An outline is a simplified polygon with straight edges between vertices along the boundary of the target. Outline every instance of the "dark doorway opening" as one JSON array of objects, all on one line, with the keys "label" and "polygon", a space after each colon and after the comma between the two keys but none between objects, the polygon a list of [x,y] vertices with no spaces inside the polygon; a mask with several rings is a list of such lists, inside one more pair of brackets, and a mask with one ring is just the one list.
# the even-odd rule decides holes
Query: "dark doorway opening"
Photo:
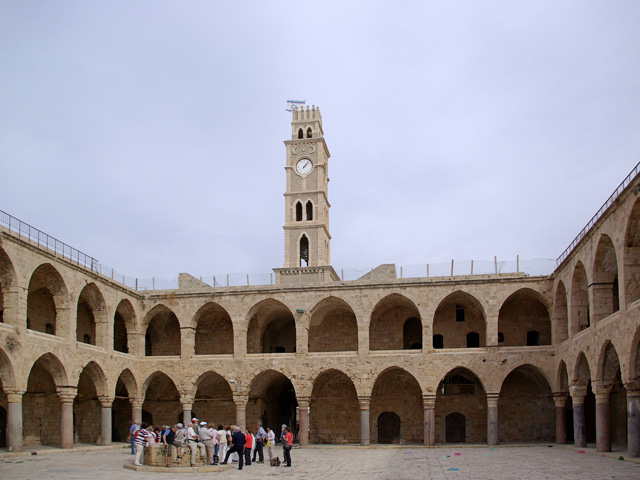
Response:
[{"label": "dark doorway opening", "polygon": [[462,443],[466,442],[466,418],[463,414],[456,412],[446,415],[446,443]]},{"label": "dark doorway opening", "polygon": [[392,412],[383,412],[378,418],[378,443],[388,444],[395,443],[399,443],[401,438],[401,420],[399,416]]}]

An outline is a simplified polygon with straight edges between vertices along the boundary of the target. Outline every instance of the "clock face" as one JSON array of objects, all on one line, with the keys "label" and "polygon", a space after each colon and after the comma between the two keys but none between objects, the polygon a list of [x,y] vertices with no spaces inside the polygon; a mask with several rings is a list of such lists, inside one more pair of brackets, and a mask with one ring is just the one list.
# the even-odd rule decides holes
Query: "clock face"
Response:
[{"label": "clock face", "polygon": [[311,160],[307,158],[303,158],[298,161],[296,165],[296,170],[299,174],[304,175],[310,173],[313,167],[313,164]]}]

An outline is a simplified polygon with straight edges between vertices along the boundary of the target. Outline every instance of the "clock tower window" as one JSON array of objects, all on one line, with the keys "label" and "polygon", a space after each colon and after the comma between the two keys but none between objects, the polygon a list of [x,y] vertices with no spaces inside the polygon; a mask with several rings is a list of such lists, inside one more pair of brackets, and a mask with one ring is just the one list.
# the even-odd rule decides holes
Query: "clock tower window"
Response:
[{"label": "clock tower window", "polygon": [[302,221],[303,217],[303,211],[302,204],[299,200],[296,204],[296,221]]},{"label": "clock tower window", "polygon": [[309,221],[313,220],[313,205],[311,201],[308,201],[306,204],[306,220]]},{"label": "clock tower window", "polygon": [[312,138],[312,131],[310,127],[307,130],[307,138]]},{"label": "clock tower window", "polygon": [[307,236],[303,235],[300,240],[300,267],[304,267],[309,265],[309,242]]},{"label": "clock tower window", "polygon": [[301,127],[298,131],[298,139],[303,139],[304,137],[303,129]]}]

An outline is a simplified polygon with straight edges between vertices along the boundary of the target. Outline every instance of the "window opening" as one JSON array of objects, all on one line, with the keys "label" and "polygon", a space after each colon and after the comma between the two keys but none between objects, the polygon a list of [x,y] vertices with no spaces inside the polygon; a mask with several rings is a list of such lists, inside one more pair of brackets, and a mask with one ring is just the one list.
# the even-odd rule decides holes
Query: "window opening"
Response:
[{"label": "window opening", "polygon": [[308,266],[309,262],[309,242],[307,237],[304,234],[300,240],[300,267]]},{"label": "window opening", "polygon": [[312,138],[312,131],[310,127],[307,130],[307,138]]},{"label": "window opening", "polygon": [[540,333],[537,331],[531,331],[527,332],[527,346],[535,346],[539,345],[539,341]]},{"label": "window opening", "polygon": [[306,220],[309,221],[313,220],[313,205],[311,201],[308,201],[306,204]]},{"label": "window opening", "polygon": [[444,347],[444,340],[443,335],[437,334],[433,336],[433,348],[436,349],[443,349]]},{"label": "window opening", "polygon": [[498,343],[503,343],[504,341],[504,333],[502,332],[498,332]]},{"label": "window opening", "polygon": [[477,348],[481,345],[479,343],[480,338],[478,333],[474,332],[470,332],[472,333],[467,334],[467,348]]},{"label": "window opening", "polygon": [[297,202],[296,205],[296,221],[302,221],[302,206],[301,202]]},{"label": "window opening", "polygon": [[86,334],[84,334],[83,339],[83,343],[90,344],[91,344],[91,340],[90,335]]},{"label": "window opening", "polygon": [[301,127],[298,131],[298,139],[302,139],[304,138],[304,134],[302,129]]},{"label": "window opening", "polygon": [[475,394],[475,386],[473,381],[461,375],[457,374],[446,377],[443,382],[441,392],[443,395],[452,394]]},{"label": "window opening", "polygon": [[455,309],[456,321],[457,322],[464,322],[465,320],[465,307],[456,305]]},{"label": "window opening", "polygon": [[55,331],[53,326],[51,323],[47,323],[45,326],[45,333],[52,335],[55,335]]}]

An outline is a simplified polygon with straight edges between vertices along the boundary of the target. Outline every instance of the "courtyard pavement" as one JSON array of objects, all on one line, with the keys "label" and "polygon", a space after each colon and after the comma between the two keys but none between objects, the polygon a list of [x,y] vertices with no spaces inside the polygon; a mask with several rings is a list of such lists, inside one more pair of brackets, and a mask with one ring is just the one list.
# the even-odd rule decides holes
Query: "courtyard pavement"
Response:
[{"label": "courtyard pavement", "polygon": [[[567,480],[640,480],[640,464],[638,459],[621,461],[617,459],[625,452],[611,453],[607,456],[596,454],[593,449],[580,450],[562,446],[499,446],[492,448],[485,446],[446,446],[431,448],[419,446],[385,447],[363,447],[316,446],[292,449],[293,468],[271,467],[267,463],[251,465],[238,472],[236,464],[232,470],[218,473],[185,473],[183,478],[198,479],[263,479],[284,480],[371,479],[416,480],[423,479],[446,480],[518,480],[522,479]],[[128,447],[79,447],[71,451],[42,447],[37,449],[37,455],[25,454],[0,454],[0,480],[71,479],[94,480],[180,478],[181,474],[137,472],[123,468],[123,464],[134,461]],[[281,456],[282,449],[277,448],[277,453]]]}]

